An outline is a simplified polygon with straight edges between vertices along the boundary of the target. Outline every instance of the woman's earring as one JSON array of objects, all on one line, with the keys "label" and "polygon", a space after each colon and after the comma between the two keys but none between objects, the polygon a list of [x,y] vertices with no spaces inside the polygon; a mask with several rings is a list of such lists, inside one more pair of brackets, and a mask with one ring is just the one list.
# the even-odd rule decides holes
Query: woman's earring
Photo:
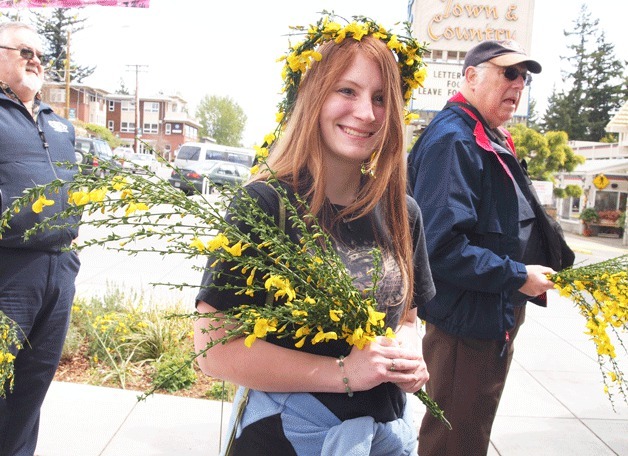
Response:
[{"label": "woman's earring", "polygon": [[363,175],[367,175],[372,178],[376,178],[376,174],[375,174],[378,156],[378,151],[374,151],[369,158],[368,162],[362,163],[361,167],[361,171]]}]

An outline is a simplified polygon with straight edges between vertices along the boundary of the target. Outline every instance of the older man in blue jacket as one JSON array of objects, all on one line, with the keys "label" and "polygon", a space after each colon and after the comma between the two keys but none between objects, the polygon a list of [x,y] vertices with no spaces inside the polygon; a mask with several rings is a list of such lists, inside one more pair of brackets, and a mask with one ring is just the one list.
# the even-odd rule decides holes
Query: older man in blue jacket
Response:
[{"label": "older man in blue jacket", "polygon": [[[77,229],[70,226],[36,232],[27,242],[23,237],[25,231],[44,218],[51,216],[67,207],[67,191],[45,195],[55,203],[39,214],[26,207],[12,218],[9,230],[3,232],[0,241],[0,309],[18,324],[27,340],[15,359],[15,384],[12,392],[5,390],[6,398],[0,400],[0,456],[33,456],[36,447],[39,424],[40,409],[59,362],[67,330],[74,293],[74,281],[79,269],[79,261],[76,253],[64,250],[77,235]],[[54,114],[51,108],[39,100],[39,91],[43,82],[42,45],[36,31],[25,24],[10,22],[0,24],[0,212],[6,210],[15,198],[21,196],[25,189],[57,179],[71,180],[76,171],[61,163],[74,163],[74,129],[68,121]],[[59,219],[58,225],[75,224],[77,220]]]},{"label": "older man in blue jacket", "polygon": [[427,322],[422,351],[431,375],[426,390],[444,410],[454,429],[450,432],[428,413],[423,419],[419,436],[419,455],[424,456],[445,455],[458,456],[486,455],[491,429],[513,355],[513,341],[524,318],[526,301],[545,294],[554,285],[545,275],[554,271],[550,266],[547,235],[544,229],[547,224],[526,172],[517,159],[513,143],[503,125],[513,117],[531,73],[539,73],[542,67],[513,42],[484,41],[469,51],[464,64],[461,90],[432,121],[413,148],[409,158],[409,186],[422,210],[431,269],[437,291],[436,297],[419,309],[419,315]]}]

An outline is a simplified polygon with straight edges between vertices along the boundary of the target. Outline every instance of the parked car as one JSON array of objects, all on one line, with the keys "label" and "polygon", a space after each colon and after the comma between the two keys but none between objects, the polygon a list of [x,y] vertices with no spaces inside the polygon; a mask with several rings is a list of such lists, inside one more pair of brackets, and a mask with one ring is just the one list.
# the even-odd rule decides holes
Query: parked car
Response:
[{"label": "parked car", "polygon": [[195,166],[212,161],[226,161],[245,165],[252,166],[255,156],[255,152],[253,149],[239,148],[211,143],[205,143],[189,142],[183,144],[177,152],[173,165],[178,168],[186,169],[190,169]]},{"label": "parked car", "polygon": [[157,172],[159,165],[158,160],[151,154],[133,153],[126,156],[123,162],[123,168],[128,169],[132,172],[138,174],[145,173],[148,171],[155,173]]},{"label": "parked car", "polygon": [[84,175],[95,172],[101,176],[105,176],[105,170],[98,167],[104,163],[108,163],[110,168],[120,167],[121,163],[115,158],[112,149],[106,141],[100,139],[94,138],[77,137],[75,140],[75,155],[81,154],[82,158],[80,167]]},{"label": "parked car", "polygon": [[113,151],[114,156],[121,157],[121,158],[126,159],[134,154],[134,151],[132,147],[128,146],[117,146]]},{"label": "parked car", "polygon": [[188,195],[194,192],[205,193],[211,193],[213,187],[218,186],[238,184],[245,182],[250,176],[250,167],[236,163],[221,161],[211,161],[199,164],[193,168],[181,169],[175,168],[172,172],[169,181],[171,185],[182,190]]}]

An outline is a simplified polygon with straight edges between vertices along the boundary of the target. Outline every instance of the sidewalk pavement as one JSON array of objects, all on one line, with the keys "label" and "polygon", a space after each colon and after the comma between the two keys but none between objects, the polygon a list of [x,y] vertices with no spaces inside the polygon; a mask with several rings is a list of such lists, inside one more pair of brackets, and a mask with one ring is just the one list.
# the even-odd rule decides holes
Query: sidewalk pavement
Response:
[{"label": "sidewalk pavement", "polygon": [[[605,395],[594,346],[584,334],[583,320],[571,302],[551,291],[547,310],[529,304],[526,321],[517,338],[514,359],[493,429],[489,456],[555,456],[628,455],[628,405],[616,397],[615,412]],[[222,433],[226,431],[231,404],[156,394],[141,402],[136,401],[139,392],[54,381],[43,406],[37,456],[176,456],[183,455],[214,456],[218,454],[221,431],[219,417],[224,416]],[[101,285],[107,280],[115,284],[115,280],[122,277],[144,287],[137,277],[143,259],[132,257],[113,260],[99,252],[96,262],[88,261],[82,252],[83,269],[77,280],[78,294],[94,292],[98,276]],[[618,239],[588,238],[567,234],[567,241],[577,254],[576,262],[594,262],[628,253],[628,248]],[[169,263],[151,262],[151,269],[158,271],[152,281],[161,281],[175,270],[178,275],[187,263]],[[195,283],[197,272],[193,272],[187,283]],[[622,362],[625,367],[628,356],[624,356]],[[188,301],[190,294],[181,300]]]}]

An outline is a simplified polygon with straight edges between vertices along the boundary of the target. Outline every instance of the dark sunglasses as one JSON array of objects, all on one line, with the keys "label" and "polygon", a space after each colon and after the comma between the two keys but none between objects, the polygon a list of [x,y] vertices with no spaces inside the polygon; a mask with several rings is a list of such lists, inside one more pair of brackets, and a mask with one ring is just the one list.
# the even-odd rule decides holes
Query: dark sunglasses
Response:
[{"label": "dark sunglasses", "polygon": [[42,63],[44,58],[43,54],[39,53],[36,53],[33,49],[27,48],[25,47],[20,49],[12,47],[1,45],[0,44],[0,48],[11,50],[19,51],[21,57],[26,60],[30,60],[34,58],[35,54]]},{"label": "dark sunglasses", "polygon": [[504,77],[510,81],[515,81],[520,76],[522,77],[526,86],[530,85],[532,81],[532,75],[525,70],[523,71],[518,70],[516,67],[507,67],[503,69],[503,73]]}]

